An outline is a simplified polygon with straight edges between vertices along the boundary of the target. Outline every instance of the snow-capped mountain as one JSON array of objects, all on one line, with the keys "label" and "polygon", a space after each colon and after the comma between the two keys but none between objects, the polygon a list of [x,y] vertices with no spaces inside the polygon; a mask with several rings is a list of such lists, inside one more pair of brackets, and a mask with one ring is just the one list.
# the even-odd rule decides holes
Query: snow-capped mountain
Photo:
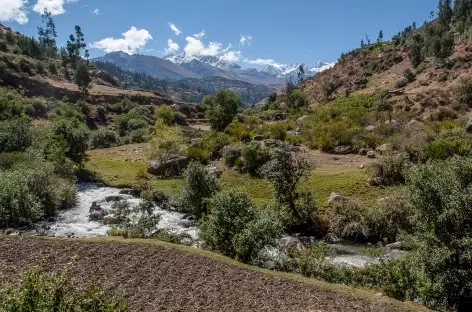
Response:
[{"label": "snow-capped mountain", "polygon": [[269,74],[274,76],[282,80],[287,80],[296,79],[298,71],[301,65],[303,65],[303,68],[307,77],[313,76],[316,74],[332,67],[336,63],[327,63],[319,61],[316,65],[312,66],[300,63],[288,64],[274,64],[268,65],[261,71]]}]

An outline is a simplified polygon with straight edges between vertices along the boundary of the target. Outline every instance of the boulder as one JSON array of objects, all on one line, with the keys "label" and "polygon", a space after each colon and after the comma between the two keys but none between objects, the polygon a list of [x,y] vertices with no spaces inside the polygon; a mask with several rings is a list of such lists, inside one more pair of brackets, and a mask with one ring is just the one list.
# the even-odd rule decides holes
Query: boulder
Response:
[{"label": "boulder", "polygon": [[334,153],[337,154],[350,154],[352,151],[352,147],[347,145],[341,145],[343,146],[338,146],[334,148]]},{"label": "boulder", "polygon": [[291,146],[290,144],[289,149],[291,152],[295,152],[295,153],[300,151],[300,146],[292,145]]},{"label": "boulder", "polygon": [[262,141],[264,140],[264,136],[262,135],[256,135],[253,137],[253,141]]},{"label": "boulder", "polygon": [[190,159],[186,157],[182,156],[175,156],[171,158],[163,161],[157,160],[152,160],[149,165],[147,172],[150,174],[157,176],[169,177],[174,176],[180,176],[182,172],[186,169],[190,161]]},{"label": "boulder", "polygon": [[132,189],[128,188],[126,188],[121,190],[120,189],[119,194],[123,195],[127,195],[136,197],[139,196],[139,191],[137,190]]},{"label": "boulder", "polygon": [[283,249],[285,254],[289,254],[295,251],[296,252],[298,252],[303,251],[304,247],[300,239],[294,237],[290,237],[285,243]]},{"label": "boulder", "polygon": [[277,141],[273,139],[266,139],[265,141],[264,139],[264,144],[268,147],[273,147],[277,145]]},{"label": "boulder", "polygon": [[470,119],[467,124],[466,129],[466,130],[468,133],[472,133],[472,119]]},{"label": "boulder", "polygon": [[92,211],[90,214],[90,219],[93,221],[99,221],[103,220],[103,214],[99,211]]},{"label": "boulder", "polygon": [[300,117],[296,120],[296,124],[300,124],[304,122],[304,121],[310,117],[309,115],[305,115],[301,117]]},{"label": "boulder", "polygon": [[400,127],[400,123],[398,121],[394,120],[388,120],[384,123],[388,125],[389,125],[394,128],[398,128]]},{"label": "boulder", "polygon": [[375,152],[371,150],[372,151],[368,151],[367,153],[367,157],[372,159],[375,158],[376,158],[376,156]]},{"label": "boulder", "polygon": [[377,127],[376,125],[370,125],[366,127],[365,126],[365,130],[368,132],[371,132],[375,130]]},{"label": "boulder", "polygon": [[401,250],[402,248],[403,247],[401,242],[397,242],[390,244],[386,245],[387,248],[393,250]]},{"label": "boulder", "polygon": [[105,197],[105,201],[108,202],[118,202],[124,200],[124,197],[120,196],[116,196],[117,195],[113,196],[109,196]]},{"label": "boulder", "polygon": [[117,224],[119,223],[115,217],[111,216],[104,216],[102,219],[103,223],[106,225],[110,225]]},{"label": "boulder", "polygon": [[300,136],[300,132],[292,130],[288,131],[287,130],[287,134],[291,136]]},{"label": "boulder", "polygon": [[342,200],[342,196],[341,195],[334,192],[330,195],[328,202],[328,205],[332,205],[334,203]]},{"label": "boulder", "polygon": [[193,138],[195,139],[191,139],[191,146],[200,146],[201,144],[201,139],[199,138]]},{"label": "boulder", "polygon": [[208,173],[214,174],[218,177],[220,177],[222,173],[222,171],[216,167],[214,166],[208,166],[206,169]]},{"label": "boulder", "polygon": [[360,149],[359,150],[359,155],[363,156],[367,155],[367,149],[363,148],[362,148]]},{"label": "boulder", "polygon": [[101,211],[102,209],[100,205],[96,203],[98,202],[95,201],[93,202],[92,203],[92,204],[89,210],[89,212],[97,211]]},{"label": "boulder", "polygon": [[390,145],[386,144],[382,144],[384,145],[379,146],[376,148],[376,152],[381,153],[379,154],[384,154],[391,150],[391,149]]},{"label": "boulder", "polygon": [[424,129],[425,127],[424,123],[414,119],[410,121],[405,125],[405,130],[408,131],[415,131]]}]

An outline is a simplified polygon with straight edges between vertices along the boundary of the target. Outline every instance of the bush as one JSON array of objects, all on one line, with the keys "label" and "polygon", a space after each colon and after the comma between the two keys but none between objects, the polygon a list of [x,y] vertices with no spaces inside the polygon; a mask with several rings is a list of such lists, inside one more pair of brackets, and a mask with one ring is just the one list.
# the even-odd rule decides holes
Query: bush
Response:
[{"label": "bush", "polygon": [[114,224],[119,226],[119,229],[114,229],[110,234],[113,236],[122,236],[126,238],[151,238],[155,233],[157,228],[156,228],[161,218],[161,215],[155,213],[155,207],[153,203],[149,201],[144,201],[131,208],[129,202],[125,201],[118,201],[113,204],[111,210],[112,220]]},{"label": "bush", "polygon": [[120,140],[119,141],[119,137],[116,132],[113,131],[108,129],[101,129],[91,133],[89,145],[91,149],[103,148],[107,148],[118,145]]},{"label": "bush", "polygon": [[170,157],[183,154],[184,148],[184,143],[182,131],[179,127],[175,126],[170,127],[165,125],[161,120],[157,120],[155,128],[156,130],[156,135],[151,141],[150,159],[156,159],[162,162],[167,161]]},{"label": "bush", "polygon": [[411,69],[407,68],[409,69],[406,69],[403,73],[403,75],[405,78],[409,83],[413,82],[416,78],[416,76]]},{"label": "bush", "polygon": [[18,118],[11,120],[5,121],[0,123],[0,153],[2,152],[25,151],[29,147],[30,147],[33,141],[34,132],[34,128],[30,120],[23,118]]},{"label": "bush", "polygon": [[58,71],[57,66],[55,62],[51,61],[48,65],[48,69],[51,74],[56,75],[58,74]]},{"label": "bush", "polygon": [[303,107],[307,107],[309,103],[307,95],[304,91],[298,88],[297,88],[290,92],[287,96],[287,104],[289,108],[295,109],[299,109]]},{"label": "bush", "polygon": [[208,164],[209,156],[209,154],[207,150],[199,146],[188,146],[185,152],[185,156],[189,158],[191,160],[196,161],[202,164]]},{"label": "bush", "polygon": [[98,284],[86,285],[85,290],[80,294],[71,284],[72,279],[70,271],[65,271],[61,274],[46,273],[40,269],[36,268],[28,270],[22,274],[21,281],[16,285],[6,288],[0,290],[0,310],[5,311],[24,311],[47,312],[47,311],[104,312],[128,311],[127,305],[124,301],[113,298],[102,288]]},{"label": "bush", "polygon": [[181,194],[179,200],[179,205],[182,211],[194,214],[199,218],[207,211],[207,206],[205,199],[209,198],[215,194],[220,188],[219,184],[215,175],[211,173],[203,166],[195,162],[191,162],[184,173],[184,182],[181,190]]},{"label": "bush", "polygon": [[67,144],[66,156],[74,162],[80,166],[82,166],[85,160],[86,155],[85,154],[88,148],[89,134],[89,130],[83,123],[76,119],[67,119],[61,118],[54,121],[52,125],[54,135],[60,138],[64,139]]},{"label": "bush", "polygon": [[371,178],[370,180],[371,184],[376,186],[385,185],[387,186],[402,183],[404,183],[405,179],[405,174],[410,164],[409,160],[408,155],[402,154],[398,154],[393,156],[387,156],[382,158],[371,165]]},{"label": "bush", "polygon": [[228,145],[232,142],[230,136],[224,133],[220,132],[208,132],[202,135],[202,144],[206,150],[209,150],[210,158],[214,159],[218,159],[222,157],[222,149]]},{"label": "bush", "polygon": [[290,128],[291,127],[287,124],[289,123],[281,122],[283,123],[278,123],[270,124],[264,136],[268,138],[283,141],[285,141],[287,137],[287,132]]},{"label": "bush", "polygon": [[259,142],[252,142],[246,145],[245,145],[242,151],[242,159],[244,163],[245,170],[247,170],[251,175],[255,176],[259,176],[260,174],[259,170],[268,162],[271,158],[270,150]]},{"label": "bush", "polygon": [[268,245],[275,243],[275,239],[281,234],[282,226],[277,220],[273,220],[270,214],[265,215],[259,212],[253,205],[248,196],[244,193],[239,193],[231,190],[219,193],[208,200],[209,212],[198,223],[199,230],[206,247],[223,254],[240,260],[247,263],[254,259],[262,248]]},{"label": "bush", "polygon": [[42,217],[54,215],[59,209],[63,209],[71,206],[75,199],[76,190],[73,182],[64,179],[56,175],[52,166],[43,163],[36,168],[21,168],[10,171],[0,171],[0,227],[16,227],[24,225],[30,225],[35,222],[39,221]]},{"label": "bush", "polygon": [[348,199],[344,199],[334,203],[328,213],[327,219],[328,221],[329,233],[337,237],[356,241],[360,240],[361,241],[367,240],[370,235],[369,216],[369,211],[364,206],[357,202]]},{"label": "bush", "polygon": [[432,141],[424,144],[421,150],[420,155],[420,160],[424,162],[430,159],[435,160],[442,160],[446,159],[455,155],[464,156],[468,155],[471,150],[471,143],[469,139],[456,137],[438,137]]},{"label": "bush", "polygon": [[241,141],[249,141],[251,140],[251,136],[250,127],[239,121],[235,120],[232,122],[225,128],[224,133],[225,133],[235,138],[236,140]]},{"label": "bush", "polygon": [[157,119],[161,119],[164,123],[165,125],[170,126],[174,124],[174,114],[175,112],[170,106],[166,105],[162,105],[155,109],[154,113],[154,117]]},{"label": "bush", "polygon": [[457,99],[460,103],[470,105],[472,105],[472,79],[468,80],[466,80],[461,83],[457,90]]}]

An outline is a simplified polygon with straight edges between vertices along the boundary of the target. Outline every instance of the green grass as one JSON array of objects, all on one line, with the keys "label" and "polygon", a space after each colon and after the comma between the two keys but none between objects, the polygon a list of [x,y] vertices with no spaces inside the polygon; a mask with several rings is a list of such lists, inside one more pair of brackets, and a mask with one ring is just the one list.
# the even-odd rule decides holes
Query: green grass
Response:
[{"label": "green grass", "polygon": [[[330,193],[335,192],[348,197],[355,198],[366,205],[370,206],[375,204],[379,198],[386,197],[397,189],[396,187],[382,188],[371,187],[366,183],[369,174],[365,171],[338,167],[331,170],[314,170],[311,175],[303,182],[304,186],[315,193],[319,207],[326,207]],[[125,161],[126,156],[112,155],[96,150],[89,152],[89,160],[86,166],[89,171],[95,172],[106,185],[122,187],[131,186],[137,182],[138,175],[146,171],[147,166],[144,161]],[[264,179],[253,178],[247,174],[243,175],[230,170],[225,170],[219,180],[224,188],[235,188],[247,193],[258,205],[270,201],[273,196],[273,190],[270,184]],[[183,182],[182,178],[173,178],[169,179],[155,179],[151,180],[154,186],[169,196],[177,195]]]}]

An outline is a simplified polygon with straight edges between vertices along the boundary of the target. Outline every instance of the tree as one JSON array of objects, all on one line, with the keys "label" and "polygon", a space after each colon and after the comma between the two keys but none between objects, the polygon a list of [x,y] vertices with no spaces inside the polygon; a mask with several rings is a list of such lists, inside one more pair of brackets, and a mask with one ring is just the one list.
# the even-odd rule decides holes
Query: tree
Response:
[{"label": "tree", "polygon": [[414,168],[407,176],[407,188],[412,206],[415,210],[415,222],[416,232],[412,241],[417,243],[418,266],[428,279],[422,293],[427,297],[422,300],[428,303],[432,309],[443,310],[454,309],[458,311],[469,311],[472,304],[472,256],[470,252],[472,248],[472,216],[470,212],[472,208],[472,159],[456,157],[447,160],[430,162],[425,165]]},{"label": "tree", "polygon": [[182,209],[186,212],[194,214],[199,219],[203,214],[207,212],[207,205],[205,204],[205,200],[211,197],[220,190],[220,186],[216,177],[214,174],[209,172],[206,167],[196,162],[191,162],[184,173],[184,183],[182,187],[182,193],[179,200]]},{"label": "tree", "polygon": [[301,64],[298,69],[297,73],[298,81],[299,84],[303,82],[304,81],[306,76],[304,68],[304,66],[305,65]]},{"label": "tree", "polygon": [[67,50],[71,66],[74,70],[76,68],[81,57],[82,51],[84,49],[84,56],[87,60],[89,56],[88,50],[86,49],[86,45],[84,35],[81,30],[80,26],[76,25],[75,28],[75,36],[71,34],[67,43],[66,50]]},{"label": "tree", "polygon": [[52,49],[57,52],[56,41],[57,36],[55,24],[52,18],[52,14],[45,7],[43,14],[41,15],[42,19],[42,23],[45,24],[45,27],[38,27],[39,42],[44,45]]},{"label": "tree", "polygon": [[384,31],[380,30],[377,40],[377,42],[383,42],[383,37],[384,39],[383,35],[383,32]]},{"label": "tree", "polygon": [[308,162],[302,157],[294,155],[290,150],[288,145],[285,145],[276,151],[272,160],[267,163],[261,170],[273,187],[276,201],[281,205],[289,208],[296,224],[312,226],[314,221],[311,219],[312,213],[304,213],[309,210],[315,211],[314,202],[307,200],[314,197],[308,192],[300,193],[298,188],[301,178],[306,176],[310,167]]},{"label": "tree", "polygon": [[207,118],[209,119],[212,129],[220,131],[224,130],[232,121],[236,115],[239,107],[242,103],[239,97],[236,96],[232,91],[228,90],[221,90],[214,96],[208,96],[204,97],[203,102],[203,106],[205,107]]},{"label": "tree", "polygon": [[79,166],[83,166],[86,158],[86,152],[88,148],[89,135],[89,131],[87,127],[81,121],[76,118],[69,119],[62,118],[55,120],[52,125],[53,133],[57,138],[57,140],[64,140],[66,144],[66,150],[65,155],[75,163],[79,165]]},{"label": "tree", "polygon": [[362,38],[360,45],[361,43],[361,47],[364,47],[365,45],[364,41]]},{"label": "tree", "polygon": [[449,25],[452,19],[453,14],[452,7],[452,1],[450,0],[439,0],[438,9],[439,10],[438,17],[439,23],[443,25]]},{"label": "tree", "polygon": [[91,79],[89,75],[89,73],[88,62],[87,62],[83,60],[79,60],[76,70],[75,75],[75,82],[83,94],[85,95],[88,93],[88,89],[90,85]]}]

